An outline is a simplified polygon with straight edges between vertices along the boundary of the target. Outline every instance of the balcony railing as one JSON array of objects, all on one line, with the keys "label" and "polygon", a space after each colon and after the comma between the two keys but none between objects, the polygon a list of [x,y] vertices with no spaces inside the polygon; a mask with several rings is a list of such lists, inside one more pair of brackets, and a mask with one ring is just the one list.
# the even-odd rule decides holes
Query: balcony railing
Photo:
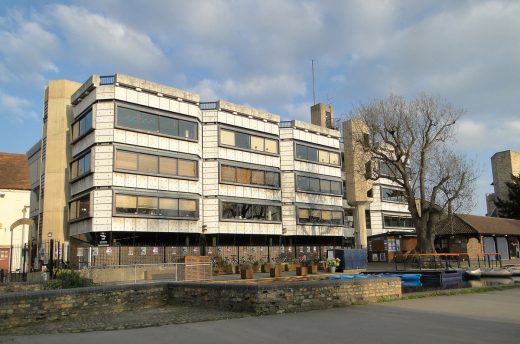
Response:
[{"label": "balcony railing", "polygon": [[115,75],[110,75],[112,76],[100,76],[100,86],[103,85],[111,85],[115,83]]},{"label": "balcony railing", "polygon": [[202,110],[217,110],[218,106],[217,102],[202,102],[199,104],[199,108]]}]

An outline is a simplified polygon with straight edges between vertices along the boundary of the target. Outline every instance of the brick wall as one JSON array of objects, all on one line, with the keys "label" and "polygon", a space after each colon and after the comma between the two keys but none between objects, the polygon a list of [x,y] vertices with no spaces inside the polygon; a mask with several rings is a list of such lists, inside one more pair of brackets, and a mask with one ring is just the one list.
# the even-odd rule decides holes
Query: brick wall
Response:
[{"label": "brick wall", "polygon": [[344,281],[332,280],[325,280],[263,284],[226,284],[224,288],[221,283],[208,283],[204,284],[196,283],[169,284],[169,303],[174,304],[219,308],[234,311],[245,311],[257,314],[270,314],[328,308],[354,304],[376,302],[383,299],[397,299],[402,296],[400,278],[371,278],[365,279]]}]

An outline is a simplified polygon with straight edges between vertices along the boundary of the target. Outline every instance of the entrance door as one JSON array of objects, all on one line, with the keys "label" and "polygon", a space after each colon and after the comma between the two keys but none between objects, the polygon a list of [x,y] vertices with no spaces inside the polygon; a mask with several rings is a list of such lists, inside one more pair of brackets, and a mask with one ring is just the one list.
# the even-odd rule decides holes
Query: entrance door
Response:
[{"label": "entrance door", "polygon": [[[484,253],[497,253],[496,250],[495,241],[493,237],[485,237],[483,238],[484,242]],[[490,259],[495,260],[495,256],[491,256]]]},{"label": "entrance door", "polygon": [[507,238],[505,237],[496,237],[497,248],[502,260],[509,260],[509,252]]}]

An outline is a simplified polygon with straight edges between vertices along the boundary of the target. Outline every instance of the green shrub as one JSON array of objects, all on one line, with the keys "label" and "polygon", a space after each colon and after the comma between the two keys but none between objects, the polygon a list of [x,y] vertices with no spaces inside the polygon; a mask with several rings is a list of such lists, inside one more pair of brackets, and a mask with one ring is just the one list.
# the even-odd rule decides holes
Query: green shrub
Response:
[{"label": "green shrub", "polygon": [[73,288],[86,287],[92,285],[92,280],[81,277],[80,273],[74,270],[70,269],[58,269],[55,274],[55,278],[53,280],[49,281],[44,284],[44,289],[62,289]]}]

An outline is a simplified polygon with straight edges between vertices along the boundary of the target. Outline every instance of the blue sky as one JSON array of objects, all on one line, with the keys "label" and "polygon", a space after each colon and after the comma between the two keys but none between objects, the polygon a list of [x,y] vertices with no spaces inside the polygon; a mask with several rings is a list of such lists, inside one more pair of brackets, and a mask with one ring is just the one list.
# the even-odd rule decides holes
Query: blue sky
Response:
[{"label": "blue sky", "polygon": [[510,149],[520,151],[520,19],[520,2],[504,1],[286,1],[274,0],[252,1],[95,0],[85,1],[52,1],[0,0],[0,152],[25,152],[40,137],[43,89],[49,79],[68,79],[83,82],[92,74],[125,73],[200,93],[203,101],[223,99],[264,109],[279,114],[285,119],[309,119],[309,107],[312,103],[311,59],[315,60],[317,101],[332,102],[337,116],[345,115],[358,104],[392,93],[411,97],[422,92],[433,94],[467,111],[458,127],[457,149],[475,161],[480,172],[474,214],[485,214],[484,194],[491,191],[490,157],[494,152]]}]

